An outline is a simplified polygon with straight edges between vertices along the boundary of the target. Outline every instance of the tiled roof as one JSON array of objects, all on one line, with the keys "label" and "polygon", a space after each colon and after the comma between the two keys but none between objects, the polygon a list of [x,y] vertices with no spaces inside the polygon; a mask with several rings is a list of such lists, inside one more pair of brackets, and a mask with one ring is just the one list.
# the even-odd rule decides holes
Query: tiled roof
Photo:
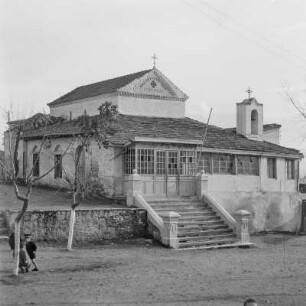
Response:
[{"label": "tiled roof", "polygon": [[48,104],[50,106],[52,106],[71,101],[97,96],[102,94],[111,93],[116,91],[120,88],[130,83],[136,79],[142,76],[151,71],[151,70],[146,70],[131,74],[122,76],[115,78],[106,80],[91,84],[79,87]]},{"label": "tiled roof", "polygon": [[[263,125],[263,129],[264,133],[266,131],[277,129],[278,129],[282,126],[280,124],[272,123],[270,124],[265,124]],[[225,130],[235,132],[236,130],[235,126],[234,128],[225,128]]]},{"label": "tiled roof", "polygon": [[264,124],[263,126],[263,130],[266,131],[277,129],[281,128],[281,125],[280,124],[272,123],[270,124]]},{"label": "tiled roof", "polygon": [[249,105],[253,103],[253,102],[257,104],[258,105],[262,105],[262,104],[258,102],[255,98],[249,98],[245,99],[241,102],[236,104],[245,104]]},{"label": "tiled roof", "polygon": [[[136,137],[148,137],[158,139],[163,138],[170,139],[176,139],[188,142],[193,140],[200,141],[203,139],[204,131],[206,125],[198,121],[188,118],[169,118],[151,117],[124,115],[120,114],[118,119],[120,128],[113,138],[112,143],[118,145],[122,145],[132,140]],[[231,150],[236,150],[253,151],[274,153],[283,154],[300,154],[298,150],[284,147],[270,143],[250,140],[241,135],[237,135],[236,132],[209,125],[206,138],[205,147],[209,148]],[[54,135],[59,136],[66,136],[77,133],[79,128],[74,125],[74,121],[67,121],[47,127],[45,133],[48,136]],[[30,138],[41,137],[44,133],[44,130],[31,130],[24,133],[25,138]]]}]

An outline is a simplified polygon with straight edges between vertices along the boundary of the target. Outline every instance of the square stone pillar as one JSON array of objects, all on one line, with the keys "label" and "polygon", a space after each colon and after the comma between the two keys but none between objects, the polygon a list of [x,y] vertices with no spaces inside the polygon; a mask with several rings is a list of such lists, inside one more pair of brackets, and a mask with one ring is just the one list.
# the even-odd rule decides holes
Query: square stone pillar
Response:
[{"label": "square stone pillar", "polygon": [[240,238],[241,242],[242,245],[246,244],[246,245],[250,243],[249,224],[250,215],[251,215],[249,211],[243,210],[239,210],[235,212],[236,224],[236,235]]},{"label": "square stone pillar", "polygon": [[200,170],[202,171],[197,175],[196,185],[197,183],[196,190],[196,194],[198,199],[202,199],[202,194],[203,196],[204,192],[208,190],[208,176],[205,174],[204,170]]},{"label": "square stone pillar", "polygon": [[133,169],[133,173],[128,177],[127,190],[127,206],[130,207],[134,205],[134,195],[137,193],[141,193],[142,190],[140,189],[142,188],[141,183],[141,177],[138,175],[137,170],[138,169]]},{"label": "square stone pillar", "polygon": [[162,235],[162,242],[163,244],[175,249],[179,247],[179,243],[177,235],[177,231],[178,221],[180,217],[179,213],[173,212],[165,212],[160,214],[160,216],[163,220],[164,224],[164,229]]}]

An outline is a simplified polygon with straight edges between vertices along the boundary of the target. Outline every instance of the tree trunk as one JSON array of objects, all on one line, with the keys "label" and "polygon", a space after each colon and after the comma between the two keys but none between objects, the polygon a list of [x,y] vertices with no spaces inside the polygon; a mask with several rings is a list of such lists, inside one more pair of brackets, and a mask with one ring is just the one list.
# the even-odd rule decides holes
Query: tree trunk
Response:
[{"label": "tree trunk", "polygon": [[14,232],[15,234],[14,259],[14,264],[13,275],[18,276],[19,268],[19,260],[20,242],[20,224],[21,220],[16,220],[14,224],[15,230]]},{"label": "tree trunk", "polygon": [[76,206],[74,205],[72,205],[71,208],[70,218],[69,231],[68,241],[67,248],[68,251],[71,251],[72,247],[73,236],[74,232],[75,216],[76,210]]}]

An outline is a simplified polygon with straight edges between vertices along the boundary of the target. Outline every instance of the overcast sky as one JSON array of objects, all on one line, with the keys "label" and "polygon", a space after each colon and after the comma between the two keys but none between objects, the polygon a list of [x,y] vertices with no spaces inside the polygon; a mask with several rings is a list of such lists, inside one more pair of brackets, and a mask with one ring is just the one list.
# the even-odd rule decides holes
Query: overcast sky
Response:
[{"label": "overcast sky", "polygon": [[[281,123],[282,145],[297,148],[306,154],[306,125],[289,102],[281,96],[284,82],[289,84],[295,96],[301,103],[306,100],[306,0],[119,0],[54,0],[50,1],[32,0],[0,0],[0,87],[1,109],[9,109],[11,104],[16,119],[44,110],[50,112],[46,104],[76,87],[98,81],[151,68],[153,64],[151,57],[155,52],[158,56],[157,68],[169,78],[190,97],[187,103],[187,115],[206,122],[210,106],[213,110],[210,123],[223,127],[235,127],[236,103],[247,97],[246,88],[251,85],[255,99],[264,104],[264,123]],[[5,120],[1,116],[1,133],[5,127]],[[306,171],[305,161],[303,161],[302,172]]]}]

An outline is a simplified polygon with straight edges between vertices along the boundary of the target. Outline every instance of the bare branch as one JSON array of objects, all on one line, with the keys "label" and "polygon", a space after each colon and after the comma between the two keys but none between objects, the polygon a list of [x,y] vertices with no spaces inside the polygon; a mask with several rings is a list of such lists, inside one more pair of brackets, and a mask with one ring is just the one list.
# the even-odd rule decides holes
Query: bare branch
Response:
[{"label": "bare branch", "polygon": [[297,105],[293,98],[287,93],[289,92],[285,92],[285,94],[290,101],[299,113],[306,119],[306,113],[303,112],[301,108]]}]

